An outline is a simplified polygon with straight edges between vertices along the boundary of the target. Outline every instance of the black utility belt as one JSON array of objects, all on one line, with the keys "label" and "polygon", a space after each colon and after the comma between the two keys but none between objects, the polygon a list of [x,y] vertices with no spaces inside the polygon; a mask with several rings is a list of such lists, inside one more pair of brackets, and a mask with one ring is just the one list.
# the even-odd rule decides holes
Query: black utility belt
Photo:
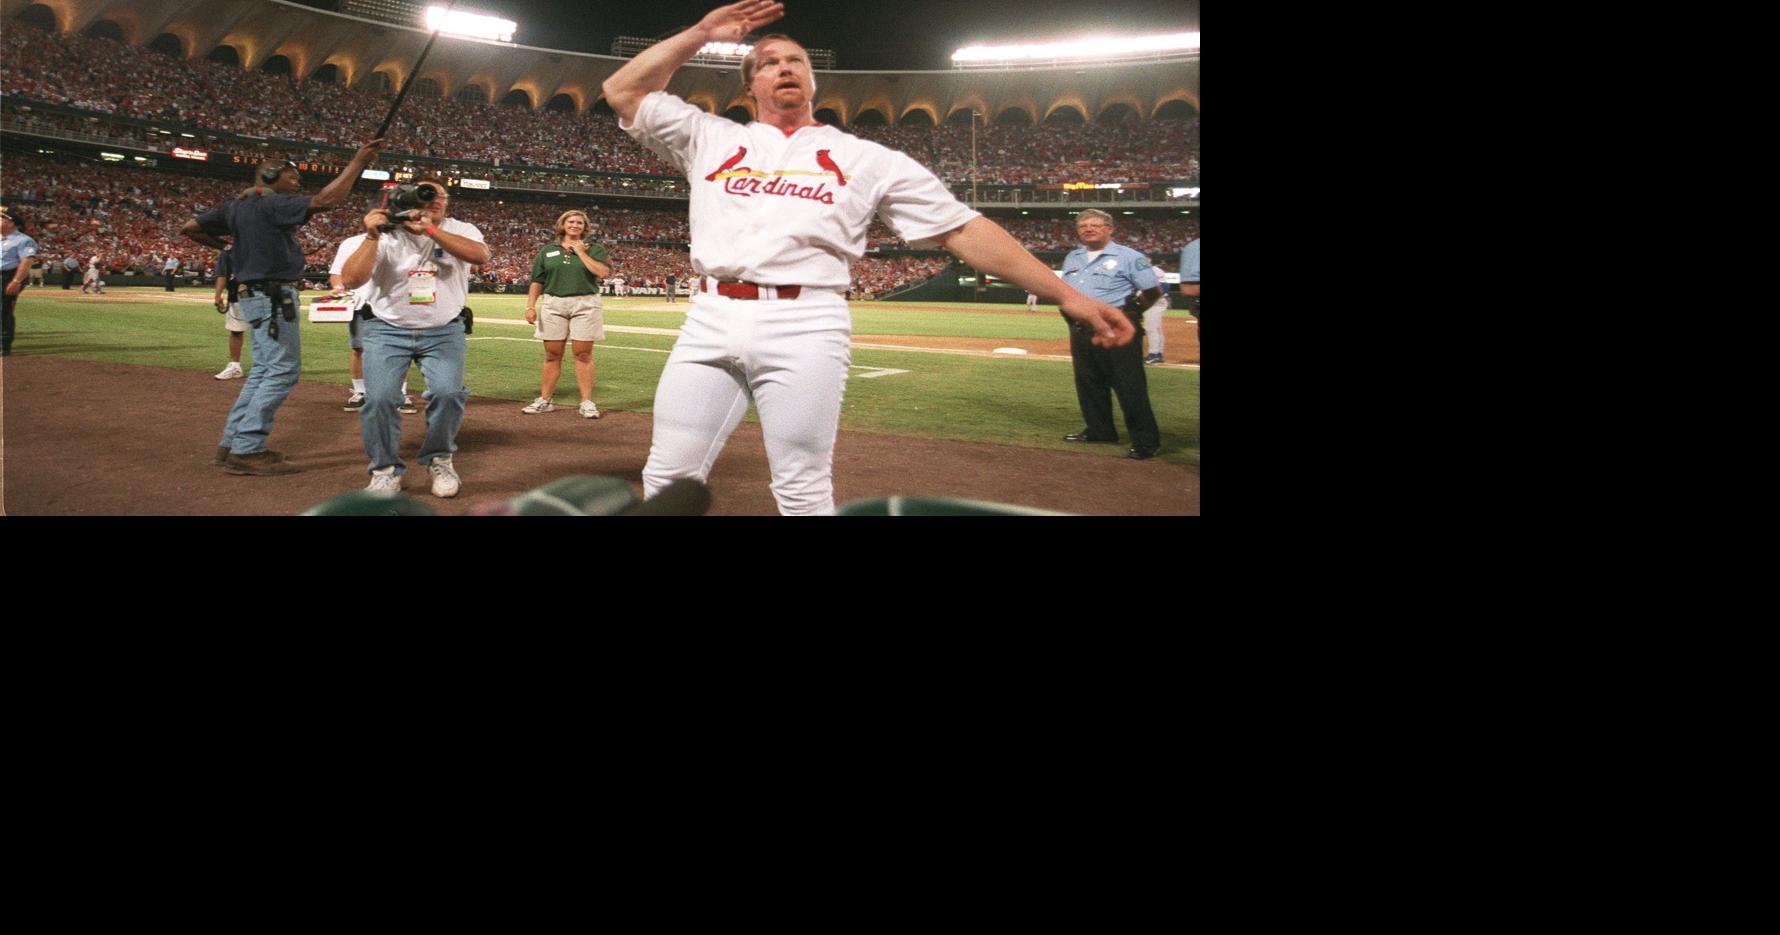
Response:
[{"label": "black utility belt", "polygon": [[[463,322],[465,334],[473,333],[473,312],[470,307],[464,306],[455,320]],[[368,321],[376,317],[373,312],[370,304],[358,306],[354,313],[356,319]]]},{"label": "black utility belt", "polygon": [[255,281],[237,281],[236,284],[239,289],[253,294],[268,295],[274,294],[283,287],[289,286],[294,287],[300,284],[295,280],[257,280]]}]

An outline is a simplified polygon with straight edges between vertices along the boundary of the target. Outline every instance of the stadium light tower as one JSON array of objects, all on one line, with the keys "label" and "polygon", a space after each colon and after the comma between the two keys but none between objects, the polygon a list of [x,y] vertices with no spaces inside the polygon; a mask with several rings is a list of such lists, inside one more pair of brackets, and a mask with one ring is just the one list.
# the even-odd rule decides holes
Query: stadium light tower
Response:
[{"label": "stadium light tower", "polygon": [[511,43],[517,24],[513,21],[490,15],[455,9],[451,7],[431,6],[426,9],[425,25],[427,29],[436,31],[449,35]]},{"label": "stadium light tower", "polygon": [[1183,32],[1162,35],[1119,37],[1087,37],[1068,41],[1037,44],[1012,44],[993,46],[972,46],[955,51],[951,57],[956,68],[1005,68],[1124,61],[1168,60],[1194,57],[1200,53],[1200,32]]}]

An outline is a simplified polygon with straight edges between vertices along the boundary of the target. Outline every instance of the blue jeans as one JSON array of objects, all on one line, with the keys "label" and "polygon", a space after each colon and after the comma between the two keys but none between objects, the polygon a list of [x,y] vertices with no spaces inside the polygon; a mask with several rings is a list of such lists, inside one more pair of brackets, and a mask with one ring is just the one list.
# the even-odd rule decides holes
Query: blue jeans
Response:
[{"label": "blue jeans", "polygon": [[455,439],[463,418],[468,391],[463,384],[466,350],[464,326],[459,320],[431,329],[404,329],[375,318],[357,322],[364,349],[363,362],[366,398],[360,413],[362,439],[370,461],[368,471],[394,466],[398,477],[407,469],[398,452],[401,433],[399,406],[403,381],[411,362],[417,363],[428,385],[426,413],[427,430],[417,461],[429,466],[436,457],[452,455],[457,449]]},{"label": "blue jeans", "polygon": [[[269,333],[274,310],[271,296],[254,294],[242,290],[237,309],[251,336],[252,367],[228,416],[220,443],[239,456],[265,451],[275,412],[297,384],[300,374],[300,320],[278,321],[280,334],[275,340]],[[295,286],[284,286],[290,307],[297,309],[298,296]]]}]

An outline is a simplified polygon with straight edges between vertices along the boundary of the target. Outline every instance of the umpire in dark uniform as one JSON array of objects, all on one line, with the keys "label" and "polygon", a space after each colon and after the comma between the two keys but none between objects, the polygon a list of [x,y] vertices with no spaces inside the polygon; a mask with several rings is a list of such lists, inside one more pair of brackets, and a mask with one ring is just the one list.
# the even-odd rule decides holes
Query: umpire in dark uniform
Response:
[{"label": "umpire in dark uniform", "polygon": [[1121,308],[1132,321],[1138,337],[1125,345],[1108,349],[1093,345],[1093,330],[1070,320],[1071,349],[1078,399],[1086,427],[1064,438],[1072,442],[1118,442],[1118,433],[1112,418],[1111,394],[1117,395],[1132,442],[1128,457],[1141,460],[1154,457],[1160,450],[1159,429],[1149,402],[1142,353],[1142,312],[1161,298],[1162,290],[1147,255],[1111,241],[1114,224],[1110,215],[1097,209],[1084,209],[1077,218],[1077,233],[1083,245],[1065,256],[1062,279],[1087,296]]},{"label": "umpire in dark uniform", "polygon": [[213,462],[235,475],[278,475],[298,472],[281,454],[266,448],[276,410],[297,384],[300,372],[298,296],[305,258],[295,231],[315,213],[343,205],[360,173],[374,161],[385,140],[377,138],[360,148],[339,175],[313,197],[299,195],[302,177],[293,163],[268,161],[257,167],[253,186],[237,198],[188,221],[180,232],[194,241],[219,249],[232,246],[219,238],[232,236],[233,278],[238,290],[238,313],[251,333],[253,366],[229,415]]}]

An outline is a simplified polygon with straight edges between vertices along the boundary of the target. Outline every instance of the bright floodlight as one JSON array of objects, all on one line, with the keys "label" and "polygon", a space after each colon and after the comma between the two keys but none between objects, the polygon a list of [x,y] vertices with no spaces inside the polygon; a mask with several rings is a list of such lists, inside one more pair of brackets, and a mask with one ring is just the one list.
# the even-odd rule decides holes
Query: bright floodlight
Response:
[{"label": "bright floodlight", "polygon": [[479,14],[453,9],[448,12],[446,8],[431,6],[426,9],[426,25],[428,29],[452,35],[510,43],[517,26],[515,22],[497,17]]},{"label": "bright floodlight", "polygon": [[702,46],[696,55],[709,56],[742,58],[752,49],[752,45],[746,44],[715,42],[709,42]]},{"label": "bright floodlight", "polygon": [[1134,58],[1147,58],[1200,51],[1200,32],[1179,33],[1137,37],[1095,37],[1056,43],[968,47],[954,52],[952,58],[955,65],[962,67],[995,65],[1106,61]]}]

